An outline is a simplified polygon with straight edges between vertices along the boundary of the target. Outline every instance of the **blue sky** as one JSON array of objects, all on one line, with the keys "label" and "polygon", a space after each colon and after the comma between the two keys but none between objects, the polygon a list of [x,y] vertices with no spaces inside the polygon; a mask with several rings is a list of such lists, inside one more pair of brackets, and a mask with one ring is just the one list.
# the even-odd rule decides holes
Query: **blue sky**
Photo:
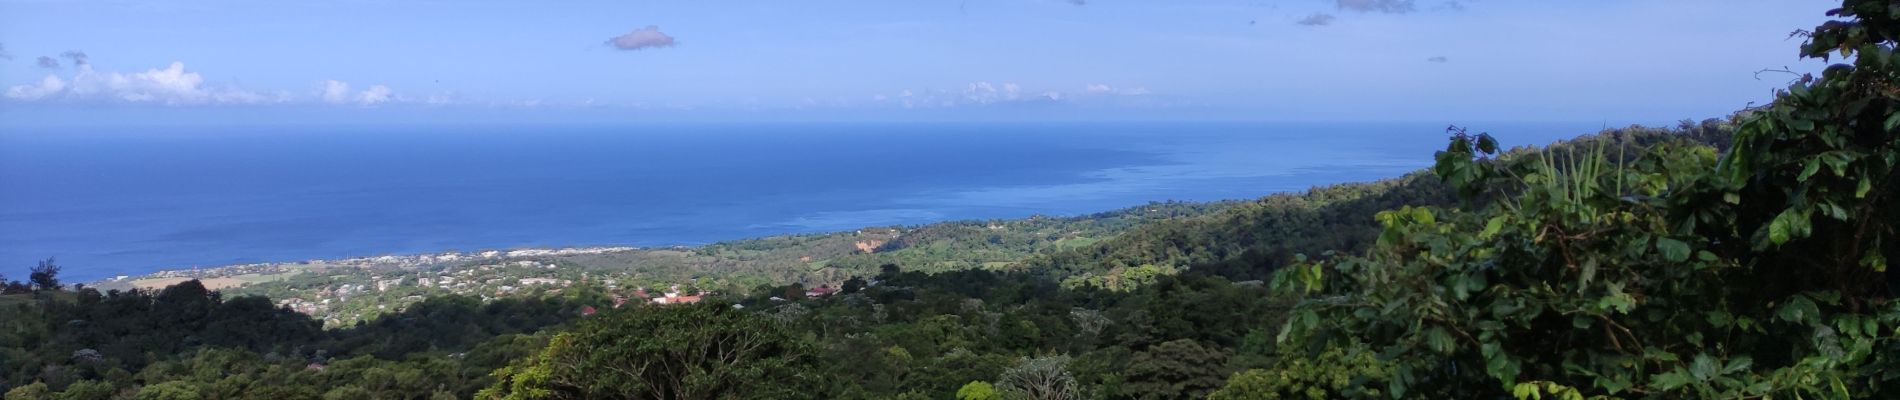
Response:
[{"label": "blue sky", "polygon": [[147,0],[125,1],[0,0],[0,123],[238,119],[391,121],[472,118],[574,120],[733,118],[836,119],[971,118],[1038,119],[1475,120],[1656,122],[1723,116],[1784,86],[1789,76],[1754,74],[1764,68],[1819,69],[1818,62],[1797,60],[1789,31],[1815,26],[1834,3],[1819,0],[1523,1],[1354,0],[1228,1],[1041,0],[656,2],[652,1],[311,1]]}]

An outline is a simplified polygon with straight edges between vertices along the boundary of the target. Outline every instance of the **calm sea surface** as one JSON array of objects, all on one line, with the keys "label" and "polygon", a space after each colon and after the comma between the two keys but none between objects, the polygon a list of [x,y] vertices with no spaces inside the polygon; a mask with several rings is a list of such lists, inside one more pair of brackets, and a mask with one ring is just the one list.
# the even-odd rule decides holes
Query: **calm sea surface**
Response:
[{"label": "calm sea surface", "polygon": [[[1425,167],[1444,142],[1443,124],[1136,123],[1094,124],[810,124],[714,124],[579,126],[292,126],[36,129],[0,133],[0,274],[21,280],[34,261],[56,255],[70,283],[182,267],[444,251],[592,245],[686,245],[759,236],[953,220],[1081,214],[1164,200],[1211,200],[1245,198],[1333,183],[1380,179]],[[1508,145],[1537,144],[1597,131],[1600,124],[1475,124],[1498,135]]]}]

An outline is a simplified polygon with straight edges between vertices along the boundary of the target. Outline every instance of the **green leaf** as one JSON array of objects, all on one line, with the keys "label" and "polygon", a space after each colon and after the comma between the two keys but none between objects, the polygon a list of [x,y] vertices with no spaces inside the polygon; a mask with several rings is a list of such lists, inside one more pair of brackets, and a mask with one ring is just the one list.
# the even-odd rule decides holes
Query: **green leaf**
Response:
[{"label": "green leaf", "polygon": [[1776,245],[1784,244],[1794,238],[1806,237],[1810,229],[1807,213],[1794,208],[1790,208],[1785,210],[1773,219],[1768,228],[1768,236],[1771,242]]},{"label": "green leaf", "polygon": [[1599,270],[1599,262],[1596,258],[1585,259],[1580,268],[1579,284],[1586,286],[1590,284],[1595,278]]},{"label": "green leaf", "polygon": [[1688,260],[1691,250],[1688,244],[1682,241],[1670,238],[1663,237],[1658,239],[1655,244],[1656,249],[1661,253],[1666,260],[1673,262],[1682,262]]},{"label": "green leaf", "polygon": [[1479,235],[1480,239],[1491,239],[1502,229],[1506,221],[1506,215],[1498,215],[1498,216],[1491,218],[1484,229]]},{"label": "green leaf", "polygon": [[1712,325],[1718,327],[1725,328],[1730,325],[1733,320],[1732,315],[1723,311],[1715,311],[1707,314],[1707,321]]},{"label": "green leaf", "polygon": [[1687,385],[1690,381],[1688,374],[1679,369],[1674,371],[1658,374],[1652,378],[1659,388],[1665,390],[1672,390]]},{"label": "green leaf", "polygon": [[1690,373],[1695,379],[1704,381],[1708,380],[1716,374],[1716,364],[1714,359],[1710,356],[1706,354],[1697,354],[1694,358],[1691,364]]},{"label": "green leaf", "polygon": [[1455,349],[1456,343],[1449,333],[1443,327],[1432,327],[1426,331],[1426,340],[1429,347],[1438,352],[1445,354],[1450,354]]},{"label": "green leaf", "polygon": [[1515,381],[1520,370],[1518,363],[1510,359],[1508,355],[1502,354],[1486,357],[1486,369],[1488,374],[1493,378],[1504,381]]},{"label": "green leaf", "polygon": [[1821,164],[1818,160],[1812,159],[1805,163],[1805,166],[1801,173],[1797,176],[1796,180],[1800,182],[1805,182],[1813,175],[1819,171]]},{"label": "green leaf", "polygon": [[1789,128],[1799,131],[1811,131],[1815,126],[1813,122],[1808,120],[1796,118],[1791,118],[1786,121]]},{"label": "green leaf", "polygon": [[1513,387],[1513,396],[1518,400],[1541,400],[1541,391],[1534,382],[1527,382],[1523,383],[1519,383]]},{"label": "green leaf", "polygon": [[1752,366],[1752,359],[1747,356],[1739,356],[1730,361],[1723,371],[1724,374],[1732,374],[1744,371],[1745,370]]},{"label": "green leaf", "polygon": [[1427,225],[1427,226],[1435,224],[1435,215],[1429,208],[1422,207],[1411,208],[1411,215],[1415,222],[1421,225]]},{"label": "green leaf", "polygon": [[1850,153],[1842,151],[1833,151],[1822,154],[1820,158],[1829,168],[1834,175],[1838,177],[1845,177],[1847,165],[1856,158]]},{"label": "green leaf", "polygon": [[1828,216],[1837,220],[1846,221],[1850,218],[1847,210],[1830,202],[1821,203],[1821,209],[1824,215]]},{"label": "green leaf", "polygon": [[1597,382],[1599,386],[1612,395],[1619,393],[1633,386],[1625,376],[1617,376],[1613,378],[1606,378],[1600,377]]},{"label": "green leaf", "polygon": [[1768,228],[1768,238],[1774,244],[1779,245],[1785,243],[1789,240],[1790,236],[1789,228],[1785,219],[1779,216],[1771,222]]},{"label": "green leaf", "polygon": [[1307,292],[1312,293],[1322,290],[1324,282],[1324,269],[1321,265],[1314,263],[1300,267],[1300,272],[1299,277]]},{"label": "green leaf", "polygon": [[1799,295],[1795,295],[1786,303],[1781,306],[1777,311],[1777,318],[1789,322],[1802,322],[1814,318],[1818,318],[1819,314],[1818,306],[1805,296]]}]

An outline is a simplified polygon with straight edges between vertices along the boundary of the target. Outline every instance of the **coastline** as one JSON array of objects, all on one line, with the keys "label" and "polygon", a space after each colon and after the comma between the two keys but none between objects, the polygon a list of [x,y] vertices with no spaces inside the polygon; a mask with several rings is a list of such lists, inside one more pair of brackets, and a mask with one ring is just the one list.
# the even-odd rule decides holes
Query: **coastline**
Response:
[{"label": "coastline", "polygon": [[597,246],[589,247],[527,248],[508,250],[486,250],[471,252],[448,251],[436,253],[373,256],[336,259],[316,259],[288,262],[269,262],[225,265],[221,266],[165,269],[142,275],[124,275],[88,282],[86,286],[103,290],[146,289],[158,289],[191,279],[200,279],[210,289],[234,288],[256,283],[276,281],[307,272],[335,268],[397,269],[434,267],[466,262],[518,258],[608,254],[646,250],[650,248],[626,246]]}]

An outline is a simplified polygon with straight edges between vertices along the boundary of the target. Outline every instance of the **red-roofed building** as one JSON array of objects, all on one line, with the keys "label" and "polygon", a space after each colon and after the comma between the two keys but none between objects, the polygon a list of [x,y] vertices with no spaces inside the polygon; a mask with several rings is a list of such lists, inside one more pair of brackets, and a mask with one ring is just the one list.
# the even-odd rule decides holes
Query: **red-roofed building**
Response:
[{"label": "red-roofed building", "polygon": [[593,315],[597,313],[597,309],[591,306],[584,306],[580,311],[582,316],[589,316]]},{"label": "red-roofed building", "polygon": [[687,295],[675,293],[669,293],[665,296],[652,299],[652,303],[664,305],[669,304],[688,304],[700,302],[707,294],[704,292],[700,292],[694,295]]}]

